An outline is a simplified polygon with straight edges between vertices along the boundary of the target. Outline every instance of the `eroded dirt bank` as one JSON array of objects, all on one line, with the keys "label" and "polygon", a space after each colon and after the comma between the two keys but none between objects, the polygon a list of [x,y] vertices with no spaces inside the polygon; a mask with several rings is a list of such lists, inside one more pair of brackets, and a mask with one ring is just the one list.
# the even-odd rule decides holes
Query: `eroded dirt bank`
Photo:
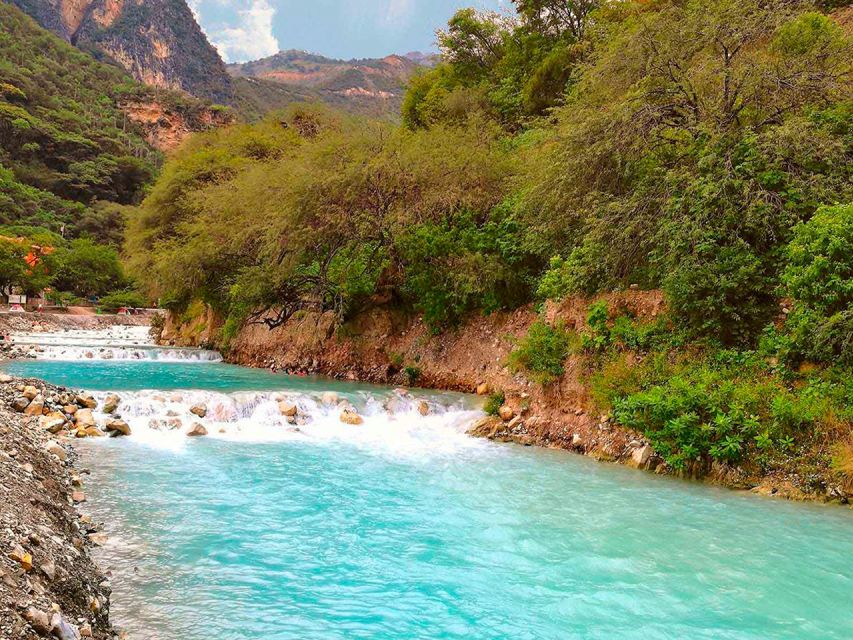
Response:
[{"label": "eroded dirt bank", "polygon": [[[582,356],[571,356],[566,364],[566,374],[557,382],[544,388],[507,369],[507,359],[516,342],[540,315],[530,306],[511,312],[472,317],[458,329],[434,335],[421,319],[385,308],[371,309],[335,332],[333,317],[305,314],[272,331],[262,324],[243,327],[225,351],[226,358],[233,363],[293,373],[317,374],[342,379],[480,393],[504,392],[511,413],[482,421],[471,434],[496,440],[564,449],[658,473],[674,473],[641,435],[621,427],[596,408],[590,393],[588,366]],[[713,483],[784,498],[847,502],[850,497],[835,483],[825,483],[825,488],[816,492],[797,471],[767,475],[746,466],[735,467],[716,463],[693,470],[694,476]],[[215,342],[221,322],[210,310],[200,309],[190,318],[168,318],[162,340],[180,345],[222,347]],[[660,291],[629,291],[604,295],[612,314],[622,309],[642,319],[652,319],[664,313],[664,298]],[[545,308],[549,320],[561,319],[569,329],[584,330],[590,300],[572,299]]]},{"label": "eroded dirt bank", "polygon": [[109,621],[110,584],[91,559],[88,550],[97,538],[97,527],[74,508],[85,501],[85,470],[74,470],[75,454],[67,439],[52,427],[59,422],[43,411],[57,411],[62,399],[70,395],[66,390],[35,380],[22,380],[0,374],[0,549],[0,638],[32,639],[49,637],[71,640],[86,638],[106,639],[117,637]]}]

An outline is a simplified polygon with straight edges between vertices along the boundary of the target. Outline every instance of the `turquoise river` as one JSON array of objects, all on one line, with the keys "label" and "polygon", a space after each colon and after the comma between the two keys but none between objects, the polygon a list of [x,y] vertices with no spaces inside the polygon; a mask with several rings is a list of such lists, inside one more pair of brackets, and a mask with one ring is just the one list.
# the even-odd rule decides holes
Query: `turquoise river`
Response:
[{"label": "turquoise river", "polygon": [[[390,389],[307,378],[294,378],[178,355],[165,362],[148,355],[133,359],[28,360],[6,363],[5,370],[95,392],[115,392],[123,398],[119,411],[135,430],[130,438],[80,442],[80,465],[88,468],[85,509],[104,522],[110,541],[96,552],[113,585],[112,618],[136,640],[414,639],[418,638],[511,639],[848,640],[853,637],[853,516],[849,509],[783,502],[600,464],[568,453],[495,444],[467,437],[464,428],[479,416],[477,400],[465,396]],[[209,437],[189,439],[181,433],[195,419],[188,409],[204,403]],[[339,402],[348,402],[366,418],[362,426],[341,424]],[[300,406],[297,425],[282,420],[277,403],[283,398]],[[421,416],[420,402],[428,403],[429,415]]]}]

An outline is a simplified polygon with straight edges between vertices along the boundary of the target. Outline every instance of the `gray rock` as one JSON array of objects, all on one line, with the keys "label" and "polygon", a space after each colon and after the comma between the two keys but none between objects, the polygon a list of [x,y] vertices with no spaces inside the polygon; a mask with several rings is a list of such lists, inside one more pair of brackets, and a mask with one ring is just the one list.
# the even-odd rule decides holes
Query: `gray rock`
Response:
[{"label": "gray rock", "polygon": [[81,636],[77,627],[67,622],[59,612],[53,614],[51,621],[51,633],[60,640],[81,640]]},{"label": "gray rock", "polygon": [[652,455],[653,451],[651,446],[645,445],[634,450],[632,454],[632,463],[640,468],[644,467],[648,462]]},{"label": "gray rock", "polygon": [[60,460],[65,461],[67,457],[67,451],[57,442],[52,440],[45,443],[44,448],[47,452],[58,457]]},{"label": "gray rock", "polygon": [[56,574],[56,566],[52,561],[48,560],[40,565],[40,569],[43,574],[51,581],[55,580]]},{"label": "gray rock", "polygon": [[24,612],[24,617],[36,632],[40,635],[46,636],[51,632],[52,628],[51,621],[47,613],[34,607],[30,607]]}]

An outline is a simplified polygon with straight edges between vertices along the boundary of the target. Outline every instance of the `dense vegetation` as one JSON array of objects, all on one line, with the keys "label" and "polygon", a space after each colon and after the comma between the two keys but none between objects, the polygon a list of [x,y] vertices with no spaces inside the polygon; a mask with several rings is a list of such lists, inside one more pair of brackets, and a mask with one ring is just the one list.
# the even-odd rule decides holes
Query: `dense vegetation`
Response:
[{"label": "dense vegetation", "polygon": [[516,17],[460,10],[439,37],[443,63],[413,79],[403,107],[404,127],[368,122],[305,105],[259,123],[200,136],[173,159],[135,217],[128,246],[139,274],[149,274],[153,294],[179,309],[200,298],[228,318],[226,335],[248,320],[278,325],[300,311],[333,312],[341,323],[370,305],[391,303],[416,310],[437,333],[459,322],[467,314],[634,287],[665,290],[670,315],[652,326],[642,326],[615,310],[593,305],[584,336],[540,321],[520,343],[509,365],[543,385],[558,380],[570,354],[584,354],[598,401],[622,422],[643,432],[677,469],[702,461],[772,460],[796,446],[809,446],[831,431],[841,441],[850,431],[851,365],[853,361],[853,244],[853,162],[853,41],[821,5],[793,0],[658,0],[654,1],[516,0]]},{"label": "dense vegetation", "polygon": [[[161,159],[127,120],[117,104],[122,100],[147,94],[148,89],[135,83],[114,66],[101,64],[42,29],[17,9],[4,3],[0,5],[0,260],[4,265],[0,289],[18,285],[32,295],[48,285],[79,296],[99,295],[126,284],[116,252],[122,246],[126,205],[139,203]],[[44,257],[37,268],[28,268],[23,260],[33,245],[54,247],[57,251]]]}]

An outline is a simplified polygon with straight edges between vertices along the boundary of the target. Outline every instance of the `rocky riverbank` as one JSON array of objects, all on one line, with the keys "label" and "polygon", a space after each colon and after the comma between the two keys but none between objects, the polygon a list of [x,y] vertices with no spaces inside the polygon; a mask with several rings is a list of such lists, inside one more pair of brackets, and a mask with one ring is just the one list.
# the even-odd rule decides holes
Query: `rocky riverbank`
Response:
[{"label": "rocky riverbank", "polygon": [[89,549],[100,542],[99,526],[77,510],[85,503],[86,469],[74,469],[75,454],[68,437],[78,430],[79,414],[86,416],[91,399],[37,380],[22,380],[0,374],[0,539],[0,637],[31,639],[52,637],[67,640],[86,638],[105,639],[118,637],[109,620],[110,583],[90,558]]},{"label": "rocky riverbank", "polygon": [[[505,403],[500,416],[484,419],[471,430],[472,435],[524,445],[564,449],[605,461],[619,463],[660,474],[675,474],[642,435],[620,426],[595,406],[584,357],[570,356],[565,365],[565,374],[553,384],[544,387],[507,368],[508,355],[541,314],[530,305],[514,311],[472,316],[460,327],[435,335],[422,319],[387,307],[372,308],[336,330],[333,316],[305,313],[270,331],[264,324],[245,325],[224,349],[227,361],[246,366],[263,367],[286,373],[323,375],[340,379],[485,394],[503,393]],[[846,502],[852,497],[827,469],[799,469],[795,463],[788,469],[768,474],[752,467],[716,463],[692,470],[691,477],[733,488],[789,499]],[[195,318],[185,313],[181,325],[167,318],[161,341],[188,346],[208,345],[215,347],[221,322],[210,310],[200,309]],[[640,319],[651,320],[666,312],[662,291],[630,291],[599,296],[612,308]],[[544,313],[549,321],[560,320],[568,330],[584,331],[590,300],[574,298],[546,306]]]}]

